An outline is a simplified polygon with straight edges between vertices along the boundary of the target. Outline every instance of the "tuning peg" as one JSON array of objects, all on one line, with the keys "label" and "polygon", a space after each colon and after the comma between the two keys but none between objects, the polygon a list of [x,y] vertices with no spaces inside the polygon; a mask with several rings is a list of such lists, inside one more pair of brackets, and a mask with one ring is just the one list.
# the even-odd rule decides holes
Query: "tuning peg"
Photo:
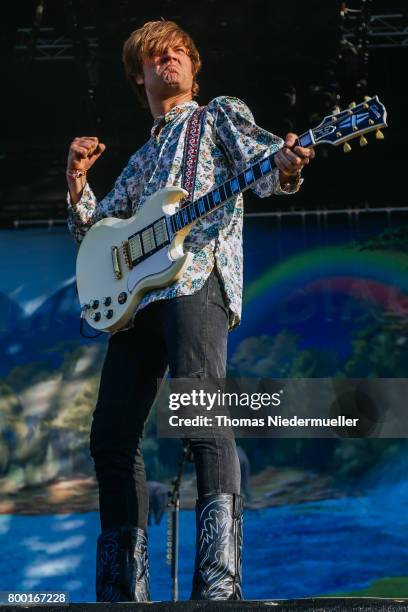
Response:
[{"label": "tuning peg", "polygon": [[368,142],[364,136],[362,135],[360,138],[359,143],[361,147],[367,146]]},{"label": "tuning peg", "polygon": [[346,154],[347,153],[351,151],[351,146],[346,142],[347,143],[344,143],[343,150]]},{"label": "tuning peg", "polygon": [[355,107],[356,107],[356,102],[352,101],[354,102],[352,102],[349,104],[349,108],[351,109]]},{"label": "tuning peg", "polygon": [[378,129],[376,132],[376,139],[379,140],[383,140],[385,138],[383,133]]}]

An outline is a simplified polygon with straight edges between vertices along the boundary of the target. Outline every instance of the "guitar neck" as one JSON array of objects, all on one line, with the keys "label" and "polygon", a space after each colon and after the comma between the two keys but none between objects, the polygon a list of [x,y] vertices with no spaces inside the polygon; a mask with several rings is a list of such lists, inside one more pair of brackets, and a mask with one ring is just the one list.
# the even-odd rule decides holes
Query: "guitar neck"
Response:
[{"label": "guitar neck", "polygon": [[[220,185],[200,198],[183,206],[178,212],[171,216],[170,221],[173,232],[177,232],[192,223],[218,209],[235,196],[254,186],[261,179],[267,176],[272,172],[276,165],[274,159],[276,152],[260,161],[256,162],[240,173]],[[311,130],[310,130],[299,136],[299,145],[303,147],[309,147],[315,144]]]}]

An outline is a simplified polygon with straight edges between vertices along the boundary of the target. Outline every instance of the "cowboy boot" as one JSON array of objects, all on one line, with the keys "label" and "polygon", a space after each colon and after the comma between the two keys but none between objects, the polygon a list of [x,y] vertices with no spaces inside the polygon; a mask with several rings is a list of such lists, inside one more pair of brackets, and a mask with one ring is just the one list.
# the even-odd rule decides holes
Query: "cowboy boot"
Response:
[{"label": "cowboy boot", "polygon": [[242,537],[243,507],[242,496],[235,494],[216,494],[201,497],[196,504],[196,553],[192,592],[189,599],[228,600],[242,600]]},{"label": "cowboy boot", "polygon": [[128,525],[126,526],[114,527],[103,531],[99,536],[97,542],[96,575],[96,593],[97,601],[111,602],[124,601],[134,601],[138,602],[149,601],[150,597],[149,586],[149,573],[147,547],[147,537],[143,529]]}]

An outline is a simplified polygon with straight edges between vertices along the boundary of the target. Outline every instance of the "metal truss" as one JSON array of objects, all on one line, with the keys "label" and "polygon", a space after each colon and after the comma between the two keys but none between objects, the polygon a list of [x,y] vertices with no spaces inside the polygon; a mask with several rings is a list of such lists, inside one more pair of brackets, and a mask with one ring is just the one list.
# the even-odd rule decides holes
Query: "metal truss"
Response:
[{"label": "metal truss", "polygon": [[358,207],[325,209],[292,210],[265,212],[244,213],[244,217],[275,217],[279,218],[284,217],[290,217],[294,216],[303,218],[309,216],[321,217],[325,218],[329,215],[347,215],[351,217],[367,213],[385,213],[389,215],[394,212],[408,212],[408,206],[386,206],[374,207],[367,206],[363,207]]},{"label": "metal truss", "polygon": [[[14,208],[14,210],[9,210],[7,214],[0,215],[0,228],[12,228],[16,229],[31,226],[47,227],[50,229],[55,226],[66,226],[66,214],[65,209],[61,208],[61,200],[53,202],[49,202],[43,207],[43,211],[40,215],[36,214],[29,215],[30,205],[32,208],[32,202],[19,202]],[[408,212],[408,206],[381,206],[377,207],[361,206],[359,207],[325,209],[309,209],[261,212],[244,213],[244,217],[274,217],[280,220],[287,217],[296,217],[301,218],[304,223],[307,218],[314,217],[326,223],[328,216],[345,215],[349,217],[351,221],[358,219],[359,215],[385,213],[390,220],[392,213]],[[60,216],[55,216],[55,211],[59,206],[61,209]],[[24,210],[24,216],[20,214],[20,210]],[[38,213],[38,207],[35,212]]]},{"label": "metal truss", "polygon": [[343,3],[341,11],[342,21],[342,43],[344,47],[348,47],[357,54],[359,49],[362,33],[366,37],[368,49],[391,48],[408,48],[408,15],[402,13],[374,14],[370,15],[364,25],[364,32],[361,24],[363,20],[362,10],[358,9],[350,9]]},{"label": "metal truss", "polygon": [[34,62],[71,62],[76,63],[80,96],[80,102],[86,112],[81,114],[88,117],[88,122],[99,125],[102,120],[95,103],[95,91],[99,78],[99,33],[95,25],[85,25],[83,17],[83,7],[79,0],[65,0],[63,7],[65,17],[63,30],[59,29],[53,25],[45,27],[43,23],[43,18],[49,3],[45,0],[36,0],[36,6],[32,28],[18,28],[19,41],[14,48],[21,64],[20,69],[27,74]]},{"label": "metal truss", "polygon": [[[26,55],[32,50],[31,61],[73,61],[77,59],[75,52],[75,44],[70,35],[66,34],[58,35],[53,27],[40,27],[37,32],[32,28],[18,28],[18,33],[20,37],[19,43],[15,46],[15,50],[19,53]],[[86,42],[88,53],[96,55],[98,48],[98,40],[95,26],[83,26],[83,31],[84,41]],[[33,39],[34,31],[36,35],[35,44],[33,45]]]},{"label": "metal truss", "polygon": [[397,12],[396,14],[372,15],[369,22],[369,44],[370,48],[397,48],[408,47],[408,16]]}]

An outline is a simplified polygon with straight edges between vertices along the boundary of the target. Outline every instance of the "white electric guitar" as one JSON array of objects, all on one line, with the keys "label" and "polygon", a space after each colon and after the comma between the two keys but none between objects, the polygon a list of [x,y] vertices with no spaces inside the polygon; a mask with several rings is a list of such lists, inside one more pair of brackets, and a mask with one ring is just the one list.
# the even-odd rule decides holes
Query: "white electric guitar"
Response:
[{"label": "white electric guitar", "polygon": [[[107,332],[117,331],[127,324],[144,294],[153,289],[167,286],[179,279],[191,261],[192,254],[183,251],[183,242],[197,220],[218,208],[241,192],[253,186],[257,181],[271,172],[275,166],[274,154],[257,162],[197,200],[186,204],[180,208],[180,201],[186,198],[187,192],[179,187],[168,187],[159,191],[149,198],[135,216],[125,220],[113,217],[104,218],[90,228],[81,243],[77,258],[76,272],[78,293],[83,316],[94,329]],[[376,95],[357,105],[353,104],[347,109],[325,117],[318,127],[309,130],[299,137],[299,146],[312,147],[322,143],[337,145],[344,143],[345,152],[351,150],[347,141],[361,134],[360,145],[368,144],[363,134],[377,129],[377,139],[384,138],[379,128],[386,127],[386,111]]]}]

